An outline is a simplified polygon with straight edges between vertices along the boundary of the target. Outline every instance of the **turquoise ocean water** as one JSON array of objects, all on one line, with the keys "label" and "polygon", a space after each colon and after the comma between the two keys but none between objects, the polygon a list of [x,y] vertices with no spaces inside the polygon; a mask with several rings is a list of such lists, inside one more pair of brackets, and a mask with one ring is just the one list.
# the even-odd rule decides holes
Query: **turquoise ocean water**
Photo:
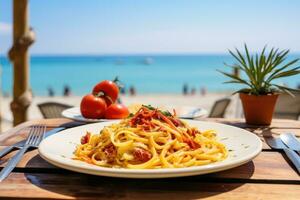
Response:
[{"label": "turquoise ocean water", "polygon": [[[113,79],[116,75],[124,84],[126,89],[133,85],[139,94],[153,93],[181,93],[183,84],[188,84],[189,88],[195,88],[198,93],[201,87],[205,87],[209,91],[224,91],[237,89],[237,85],[223,84],[227,79],[215,70],[218,69],[230,71],[228,67],[224,66],[223,61],[232,65],[233,59],[227,55],[177,55],[163,56],[153,55],[151,56],[35,56],[31,57],[30,76],[30,81],[31,87],[35,95],[47,95],[47,88],[52,87],[56,95],[61,95],[64,85],[69,85],[73,94],[78,95],[89,93],[94,84],[104,79]],[[3,92],[11,95],[12,87],[12,66],[5,57],[0,57],[0,62],[2,69],[1,83]],[[284,79],[279,83],[284,83],[295,88],[300,82],[300,75]],[[292,55],[290,58],[300,57],[300,55]]]}]

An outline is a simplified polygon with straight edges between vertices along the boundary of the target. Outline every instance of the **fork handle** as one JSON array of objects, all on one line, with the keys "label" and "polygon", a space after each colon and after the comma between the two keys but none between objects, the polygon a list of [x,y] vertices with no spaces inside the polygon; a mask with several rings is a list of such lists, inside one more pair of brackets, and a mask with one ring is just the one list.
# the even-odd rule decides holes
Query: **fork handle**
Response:
[{"label": "fork handle", "polygon": [[24,146],[23,148],[19,150],[17,154],[12,157],[8,162],[6,166],[1,170],[0,175],[0,182],[2,182],[11,172],[16,166],[22,157],[29,147],[30,146]]},{"label": "fork handle", "polygon": [[6,147],[0,151],[0,158],[1,158],[6,155],[10,152],[16,147],[12,146],[9,146],[7,147]]}]

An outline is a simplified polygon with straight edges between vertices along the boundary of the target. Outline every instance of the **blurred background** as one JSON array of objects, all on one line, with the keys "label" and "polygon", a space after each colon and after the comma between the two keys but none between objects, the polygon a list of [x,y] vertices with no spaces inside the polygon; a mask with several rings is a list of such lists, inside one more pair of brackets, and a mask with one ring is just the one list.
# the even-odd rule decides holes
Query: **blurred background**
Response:
[{"label": "blurred background", "polygon": [[[294,0],[264,0],[240,1],[236,0],[220,1],[215,0],[167,1],[134,1],[130,0],[102,1],[91,0],[87,1],[35,0],[29,0],[29,21],[34,30],[36,37],[36,41],[30,48],[30,88],[34,97],[29,114],[29,120],[42,117],[36,105],[55,97],[55,101],[78,105],[82,95],[89,93],[93,85],[104,79],[114,79],[117,75],[124,86],[122,92],[125,103],[145,102],[157,104],[166,104],[200,106],[209,110],[216,99],[229,96],[239,86],[222,84],[227,79],[215,70],[220,69],[227,70],[223,63],[232,64],[233,60],[228,53],[228,49],[241,48],[245,42],[253,52],[259,51],[266,45],[283,49],[290,49],[291,53],[289,59],[300,57],[300,38],[299,13],[300,1]],[[9,104],[12,100],[13,88],[13,68],[7,54],[12,45],[13,1],[9,0],[0,0],[0,57],[2,130],[11,128],[12,117]],[[284,79],[279,83],[295,88],[299,87],[300,75]],[[236,107],[234,102],[226,115],[234,117]]]}]

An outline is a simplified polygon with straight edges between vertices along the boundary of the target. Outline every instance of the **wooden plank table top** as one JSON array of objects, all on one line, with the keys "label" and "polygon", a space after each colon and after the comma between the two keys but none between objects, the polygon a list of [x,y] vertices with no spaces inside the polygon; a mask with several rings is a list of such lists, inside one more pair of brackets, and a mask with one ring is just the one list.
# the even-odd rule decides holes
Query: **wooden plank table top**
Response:
[{"label": "wooden plank table top", "polygon": [[[33,150],[25,154],[21,161],[10,176],[0,184],[0,199],[15,199],[26,198],[30,199],[34,198],[41,199],[165,199],[169,198],[176,199],[275,199],[299,199],[300,195],[300,176],[284,154],[280,151],[270,149],[265,143],[262,152],[254,160],[239,167],[221,172],[198,176],[180,178],[160,179],[126,179],[112,178],[88,175],[73,172],[58,168],[44,161],[38,154],[37,150]],[[256,134],[264,141],[263,136],[268,135],[278,136],[280,133],[291,132],[300,137],[300,121],[288,120],[273,120],[273,123],[267,127],[262,127],[250,126],[244,123],[242,119],[205,119],[205,120],[223,123],[246,129]],[[61,126],[68,127],[76,126],[82,124],[66,119],[46,119],[41,120],[28,121],[0,135],[0,149],[25,138],[31,125],[42,124],[46,125],[50,129]],[[0,161],[0,170],[5,165],[7,160],[16,153],[12,152],[4,157]]]}]

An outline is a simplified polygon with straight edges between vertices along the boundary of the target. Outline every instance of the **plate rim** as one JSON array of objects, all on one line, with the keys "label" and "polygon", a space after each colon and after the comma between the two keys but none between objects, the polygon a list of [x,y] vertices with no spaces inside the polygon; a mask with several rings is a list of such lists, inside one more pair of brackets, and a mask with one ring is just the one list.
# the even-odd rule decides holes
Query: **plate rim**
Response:
[{"label": "plate rim", "polygon": [[113,120],[107,119],[94,119],[86,118],[81,115],[82,119],[80,118],[73,117],[66,115],[66,111],[67,112],[74,109],[80,109],[80,107],[74,106],[76,107],[68,108],[66,109],[61,112],[61,115],[66,118],[74,120],[80,122],[92,123],[103,122],[109,122]]},{"label": "plate rim", "polygon": [[[63,162],[59,159],[50,156],[45,153],[43,147],[44,143],[51,138],[56,136],[56,134],[50,136],[44,139],[41,143],[38,148],[39,155],[45,160],[50,163],[56,166],[73,171],[88,174],[99,175],[104,176],[126,178],[155,178],[172,177],[176,177],[205,174],[221,171],[237,167],[246,163],[254,159],[262,150],[262,142],[259,137],[255,134],[249,131],[233,126],[216,122],[212,122],[192,120],[184,120],[187,121],[196,121],[200,123],[215,124],[236,129],[252,135],[255,139],[258,145],[258,147],[246,157],[242,157],[238,159],[233,162],[226,163],[220,166],[214,167],[214,165],[219,164],[219,162],[213,163],[207,165],[178,168],[149,169],[137,169],[115,168],[110,168],[93,165],[74,165]],[[101,122],[79,126],[81,128],[100,125],[102,126],[120,121],[121,120],[113,120],[115,121]],[[79,127],[72,127],[74,128],[66,129],[58,133],[69,132]]]}]

